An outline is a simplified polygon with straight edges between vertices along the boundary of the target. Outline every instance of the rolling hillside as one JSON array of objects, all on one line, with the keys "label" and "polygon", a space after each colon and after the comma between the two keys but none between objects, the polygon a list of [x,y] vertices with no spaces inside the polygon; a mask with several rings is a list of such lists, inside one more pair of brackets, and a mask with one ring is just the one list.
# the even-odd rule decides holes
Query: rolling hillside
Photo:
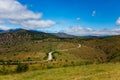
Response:
[{"label": "rolling hillside", "polygon": [[[120,42],[120,38],[119,36],[107,37],[100,37],[102,38],[96,37],[83,37],[77,38],[79,37],[71,38],[63,38],[47,33],[34,31],[30,30],[19,29],[15,30],[12,30],[8,32],[2,33],[0,35],[0,60],[29,60],[27,59],[34,60],[42,60],[40,61],[47,59],[47,56],[50,51],[57,51],[57,53],[53,54],[54,58],[54,61],[61,62],[74,63],[89,62],[91,63],[96,62],[105,62],[116,61],[120,61],[120,45],[119,40]],[[78,44],[79,44],[83,45],[79,48],[77,48]],[[63,49],[68,49],[67,51],[58,51],[61,50],[65,50]],[[68,50],[71,48],[75,48],[77,49],[70,50]]]},{"label": "rolling hillside", "polygon": [[108,36],[110,37],[100,38],[94,38],[90,40],[84,42],[84,46],[85,45],[92,48],[97,49],[104,51],[104,52],[107,56],[107,61],[115,61],[113,62],[118,61],[120,61],[120,36]]}]

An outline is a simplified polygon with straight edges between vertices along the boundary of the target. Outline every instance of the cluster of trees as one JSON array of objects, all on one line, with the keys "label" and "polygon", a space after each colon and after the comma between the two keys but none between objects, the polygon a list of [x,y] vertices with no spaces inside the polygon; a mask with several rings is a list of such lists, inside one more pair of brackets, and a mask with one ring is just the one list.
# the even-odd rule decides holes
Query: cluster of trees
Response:
[{"label": "cluster of trees", "polygon": [[[0,74],[4,74],[5,76],[5,74],[18,73],[25,72],[29,70],[29,65],[28,64],[18,63],[17,64],[15,70],[11,70],[10,71],[9,66],[11,66],[11,64],[3,62],[2,62],[0,70]],[[12,66],[13,66],[13,65],[12,64]]]}]

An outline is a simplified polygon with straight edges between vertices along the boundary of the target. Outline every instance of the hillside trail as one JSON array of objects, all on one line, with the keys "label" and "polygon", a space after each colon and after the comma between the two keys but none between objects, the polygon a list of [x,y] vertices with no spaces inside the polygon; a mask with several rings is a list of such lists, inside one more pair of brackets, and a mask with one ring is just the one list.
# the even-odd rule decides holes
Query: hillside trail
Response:
[{"label": "hillside trail", "polygon": [[[53,60],[53,53],[56,51],[52,51],[48,53],[48,57],[47,60],[37,61],[23,61],[20,63],[32,63],[30,64],[34,63],[32,64],[37,63],[45,63],[45,62]],[[61,51],[59,52],[65,51],[77,49],[81,47],[83,45],[79,44],[78,45],[78,46],[74,48],[65,49],[61,50],[55,50],[57,51]],[[13,63],[14,65],[14,62]]]},{"label": "hillside trail", "polygon": [[[47,61],[53,60],[53,55],[54,51],[52,51],[48,53],[48,57]],[[81,44],[78,44],[78,46],[74,48],[65,49],[61,50],[55,50],[58,51],[64,51],[73,50],[81,47]]]}]

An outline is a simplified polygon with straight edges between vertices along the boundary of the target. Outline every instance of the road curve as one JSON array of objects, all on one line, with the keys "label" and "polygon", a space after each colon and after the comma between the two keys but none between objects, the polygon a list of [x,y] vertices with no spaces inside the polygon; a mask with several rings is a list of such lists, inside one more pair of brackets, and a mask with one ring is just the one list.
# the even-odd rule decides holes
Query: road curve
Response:
[{"label": "road curve", "polygon": [[48,61],[53,59],[53,54],[52,56],[53,52],[54,51],[48,53],[48,60],[47,58]]},{"label": "road curve", "polygon": [[[47,61],[49,61],[53,59],[53,51],[52,51],[48,53],[48,57]],[[61,50],[55,50],[58,51],[66,51],[75,49],[80,48],[81,47],[81,43],[80,45],[79,43],[77,48],[76,47],[74,48],[65,49]]]},{"label": "road curve", "polygon": [[[31,64],[29,63],[33,64],[40,63],[45,63],[45,62],[53,60],[53,55],[54,51],[52,51],[48,53],[48,56],[47,60],[39,61],[23,61],[19,63],[24,63]],[[81,44],[78,44],[78,47],[74,48],[72,48],[61,50],[55,50],[58,51],[66,51],[76,49],[81,47]],[[13,64],[16,64],[16,62],[11,62],[11,66]],[[7,62],[6,61],[6,63],[7,63]]]}]

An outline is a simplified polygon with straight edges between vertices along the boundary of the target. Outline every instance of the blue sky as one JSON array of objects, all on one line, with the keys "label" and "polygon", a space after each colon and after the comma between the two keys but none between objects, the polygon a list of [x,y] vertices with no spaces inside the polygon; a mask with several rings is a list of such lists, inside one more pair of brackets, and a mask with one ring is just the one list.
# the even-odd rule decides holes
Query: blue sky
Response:
[{"label": "blue sky", "polygon": [[[109,35],[107,34],[114,35],[119,35],[120,33],[119,29],[120,23],[120,5],[119,7],[120,0],[5,0],[1,2],[0,3],[1,4],[7,5],[9,11],[9,7],[12,7],[8,4],[12,4],[13,5],[10,13],[8,10],[9,14],[4,15],[2,14],[7,12],[7,8],[6,7],[4,8],[4,6],[0,6],[0,10],[4,12],[0,12],[4,17],[1,17],[0,15],[0,21],[1,25],[0,25],[2,29],[5,28],[5,29],[14,28],[19,28],[32,29],[39,30],[47,32],[65,32],[70,34],[79,35]],[[13,14],[17,16],[15,16],[11,15],[16,11],[18,13],[14,14],[16,13]],[[19,14],[24,17],[18,17]],[[4,9],[5,9],[6,8],[6,11],[2,9]],[[18,14],[18,15],[15,14],[19,13]]]}]

